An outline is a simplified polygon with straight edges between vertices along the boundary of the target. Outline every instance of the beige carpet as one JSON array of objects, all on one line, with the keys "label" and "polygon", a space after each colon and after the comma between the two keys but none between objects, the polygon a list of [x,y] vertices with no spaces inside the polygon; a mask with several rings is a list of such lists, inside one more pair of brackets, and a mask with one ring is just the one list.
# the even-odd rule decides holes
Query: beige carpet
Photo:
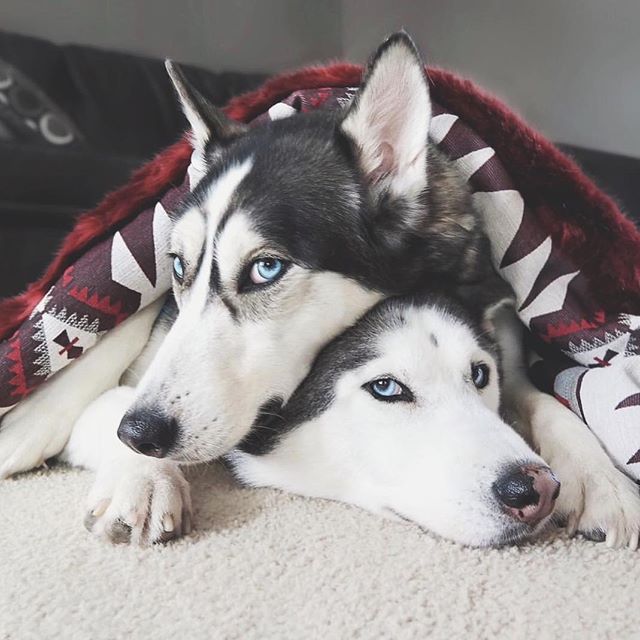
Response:
[{"label": "beige carpet", "polygon": [[81,526],[81,509],[90,474],[61,467],[0,483],[0,638],[174,639],[225,638],[251,639],[368,638],[632,638],[640,638],[640,555],[626,550],[613,551],[590,542],[561,540],[515,549],[479,551],[436,540],[408,525],[388,522],[345,505],[288,496],[275,491],[239,489],[223,469],[215,467],[193,472],[196,532],[186,540],[146,550],[109,546],[92,539]]}]

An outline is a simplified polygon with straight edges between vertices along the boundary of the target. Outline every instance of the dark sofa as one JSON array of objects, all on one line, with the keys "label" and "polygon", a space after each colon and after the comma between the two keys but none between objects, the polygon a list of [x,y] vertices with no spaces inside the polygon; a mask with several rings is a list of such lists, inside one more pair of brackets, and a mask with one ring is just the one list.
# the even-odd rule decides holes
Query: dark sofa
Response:
[{"label": "dark sofa", "polygon": [[[0,297],[16,294],[40,275],[78,214],[95,206],[107,192],[126,182],[133,171],[162,149],[176,141],[186,126],[161,60],[157,60],[73,45],[59,46],[38,39],[0,32],[0,267]],[[189,76],[197,87],[219,105],[223,105],[233,96],[256,87],[265,79],[260,74],[214,73],[186,65]]]},{"label": "dark sofa", "polygon": [[[74,45],[58,46],[42,40],[0,32],[0,298],[18,293],[41,273],[78,213],[93,207],[108,191],[126,182],[132,171],[179,137],[185,125],[161,61]],[[640,160],[597,151],[563,146],[630,215],[640,213]],[[255,74],[215,73],[187,66],[189,78],[218,105],[226,103],[232,96],[256,87],[265,77]]]}]

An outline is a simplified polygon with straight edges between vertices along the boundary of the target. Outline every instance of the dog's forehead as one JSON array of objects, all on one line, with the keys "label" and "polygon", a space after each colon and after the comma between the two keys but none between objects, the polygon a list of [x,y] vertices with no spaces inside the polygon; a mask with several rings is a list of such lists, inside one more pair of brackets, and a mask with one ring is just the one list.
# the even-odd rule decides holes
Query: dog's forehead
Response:
[{"label": "dog's forehead", "polygon": [[187,258],[198,254],[201,250],[204,242],[206,230],[206,219],[196,206],[186,209],[178,219],[172,230],[171,241],[172,251],[182,254],[185,254]]},{"label": "dog's forehead", "polygon": [[[353,189],[359,184],[357,167],[346,140],[337,134],[335,126],[335,114],[314,112],[294,116],[258,126],[221,154],[217,161],[212,162],[211,172],[215,177],[227,163],[238,163],[248,156],[253,158],[252,170],[238,194],[241,205],[258,210],[295,205],[304,216],[304,209],[319,210],[329,207],[337,208],[344,203],[350,203],[361,194]],[[212,179],[205,177],[204,182]]]},{"label": "dog's forehead", "polygon": [[265,245],[265,240],[257,231],[252,223],[251,216],[241,209],[237,209],[229,218],[223,229],[217,235],[215,254],[215,260],[219,270],[222,282],[227,282],[237,274],[240,265],[254,252]]},{"label": "dog's forehead", "polygon": [[474,327],[464,318],[440,306],[419,306],[409,305],[401,310],[402,325],[389,328],[378,337],[377,348],[381,359],[397,361],[405,366],[416,366],[420,368],[427,362],[456,365],[465,362],[475,353],[484,348],[478,341]]},{"label": "dog's forehead", "polygon": [[223,166],[205,182],[201,181],[191,195],[186,198],[181,210],[176,213],[176,221],[173,232],[173,240],[178,241],[184,238],[194,237],[199,234],[201,238],[210,237],[215,234],[234,208],[239,187],[250,173],[254,163],[254,156],[247,155]]}]

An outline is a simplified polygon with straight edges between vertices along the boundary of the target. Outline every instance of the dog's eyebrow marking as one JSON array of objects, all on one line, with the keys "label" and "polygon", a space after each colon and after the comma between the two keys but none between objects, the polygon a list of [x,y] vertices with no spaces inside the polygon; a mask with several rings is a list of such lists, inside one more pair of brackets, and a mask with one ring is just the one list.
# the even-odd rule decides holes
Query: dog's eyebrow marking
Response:
[{"label": "dog's eyebrow marking", "polygon": [[215,230],[213,238],[214,244],[214,248],[218,239],[224,230],[231,216],[235,209],[233,205],[233,201],[231,201],[224,212]]},{"label": "dog's eyebrow marking", "polygon": [[202,206],[206,215],[206,223],[205,242],[201,266],[195,279],[193,296],[198,299],[199,305],[202,309],[210,297],[212,281],[219,284],[219,275],[215,276],[214,271],[218,271],[215,261],[215,248],[214,244],[218,226],[230,207],[235,191],[250,171],[253,165],[253,157],[248,157],[240,164],[235,164],[231,166],[223,173],[218,178],[213,184],[209,186],[207,196]]},{"label": "dog's eyebrow marking", "polygon": [[204,245],[203,245],[200,250],[198,256],[196,264],[194,271],[195,275],[199,273],[201,268],[202,268],[203,258],[204,260],[205,249]]},{"label": "dog's eyebrow marking", "polygon": [[430,336],[431,343],[436,347],[438,347],[438,341],[435,335],[436,334],[431,333]]},{"label": "dog's eyebrow marking", "polygon": [[[213,255],[211,269],[210,282],[211,292],[214,293],[221,290],[221,281],[220,270],[217,258],[217,247],[219,239],[234,211],[233,201],[231,201],[224,212],[217,226],[212,235],[213,239]],[[234,312],[227,302],[228,301],[222,300],[229,309],[235,318]]]},{"label": "dog's eyebrow marking", "polygon": [[221,293],[220,297],[223,303],[230,313],[230,314],[235,322],[238,317],[238,310],[228,298],[228,297]]},{"label": "dog's eyebrow marking", "polygon": [[193,274],[199,273],[205,248],[207,230],[206,225],[206,221],[201,210],[197,207],[192,207],[185,211],[181,218],[177,222],[171,236],[170,248],[172,253],[176,253],[182,258],[186,260],[189,267],[189,271]]},{"label": "dog's eyebrow marking", "polygon": [[210,293],[214,294],[221,290],[221,280],[218,262],[215,255],[212,260],[210,278]]}]

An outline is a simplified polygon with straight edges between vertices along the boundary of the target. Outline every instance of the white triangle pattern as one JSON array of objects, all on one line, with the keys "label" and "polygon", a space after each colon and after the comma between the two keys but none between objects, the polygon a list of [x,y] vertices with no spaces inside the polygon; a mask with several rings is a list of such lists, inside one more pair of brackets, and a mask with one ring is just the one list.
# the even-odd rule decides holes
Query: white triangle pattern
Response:
[{"label": "white triangle pattern", "polygon": [[482,215],[486,230],[491,242],[494,266],[497,270],[506,252],[511,244],[522,222],[524,211],[524,202],[520,193],[515,190],[503,190],[494,192],[477,192],[472,195],[474,205]]},{"label": "white triangle pattern", "polygon": [[[494,192],[477,192],[472,195],[474,204],[482,215],[491,243],[494,266],[511,285],[515,292],[518,306],[527,298],[538,276],[547,263],[552,251],[552,238],[548,237],[532,251],[517,261],[501,269],[499,265],[522,223],[524,212],[524,200],[517,190],[503,190]],[[534,317],[561,310],[565,302],[568,285],[580,271],[558,277],[546,286],[527,307],[519,312],[521,320],[528,326]]]},{"label": "white triangle pattern", "polygon": [[561,310],[563,308],[566,297],[568,287],[571,281],[578,275],[579,271],[563,275],[554,280],[541,291],[538,295],[526,308],[519,311],[519,315],[525,324],[529,325],[532,319],[539,316]]},{"label": "white triangle pattern", "polygon": [[[72,361],[68,354],[68,347],[79,347],[85,350],[91,348],[97,340],[98,334],[90,329],[97,329],[97,319],[94,325],[90,325],[85,329],[81,328],[83,323],[75,324],[75,314],[72,314],[66,322],[49,313],[45,313],[42,317],[42,325],[48,352],[50,372],[53,373],[63,368]],[[53,341],[65,331],[68,339],[68,345],[60,345]]]},{"label": "white triangle pattern", "polygon": [[463,176],[465,180],[469,180],[473,174],[485,164],[495,153],[493,149],[489,147],[487,147],[471,152],[457,159],[454,163]]},{"label": "white triangle pattern", "polygon": [[140,308],[143,308],[167,291],[170,285],[170,264],[167,256],[169,249],[171,222],[161,203],[157,203],[154,210],[153,219],[153,237],[156,271],[156,281],[155,285],[151,283],[132,254],[119,232],[114,235],[112,243],[111,257],[112,279],[128,289],[138,292],[141,297]]},{"label": "white triangle pattern", "polygon": [[68,352],[65,347],[53,341],[66,330],[69,346],[81,347],[85,350],[91,348],[103,332],[99,332],[99,321],[95,317],[91,322],[86,314],[80,317],[75,313],[67,316],[67,312],[64,308],[58,312],[55,306],[43,314],[37,323],[37,330],[31,338],[39,343],[33,351],[41,355],[33,362],[40,367],[34,374],[38,376],[46,377],[64,367],[72,361],[68,356]]},{"label": "white triangle pattern", "polygon": [[51,298],[52,298],[55,287],[54,284],[47,292],[32,311],[29,317],[31,319],[38,313],[43,312],[46,308]]},{"label": "white triangle pattern", "polygon": [[551,237],[547,237],[538,247],[514,263],[507,266],[501,270],[502,275],[512,286],[516,292],[516,296],[518,307],[520,307],[529,294],[541,270],[546,263],[551,253],[552,245]]},{"label": "white triangle pattern", "polygon": [[458,116],[451,114],[445,113],[433,117],[430,124],[429,137],[433,143],[440,144],[449,132],[452,127],[458,119]]},{"label": "white triangle pattern", "polygon": [[272,121],[286,118],[296,114],[297,110],[293,107],[283,102],[280,102],[273,105],[268,111],[269,116]]},{"label": "white triangle pattern", "polygon": [[574,360],[579,363],[586,366],[595,364],[598,359],[603,360],[608,350],[612,350],[624,355],[631,336],[628,332],[615,331],[617,332],[605,332],[604,339],[596,338],[589,342],[582,340],[576,343],[569,341],[569,348],[564,352]]}]

